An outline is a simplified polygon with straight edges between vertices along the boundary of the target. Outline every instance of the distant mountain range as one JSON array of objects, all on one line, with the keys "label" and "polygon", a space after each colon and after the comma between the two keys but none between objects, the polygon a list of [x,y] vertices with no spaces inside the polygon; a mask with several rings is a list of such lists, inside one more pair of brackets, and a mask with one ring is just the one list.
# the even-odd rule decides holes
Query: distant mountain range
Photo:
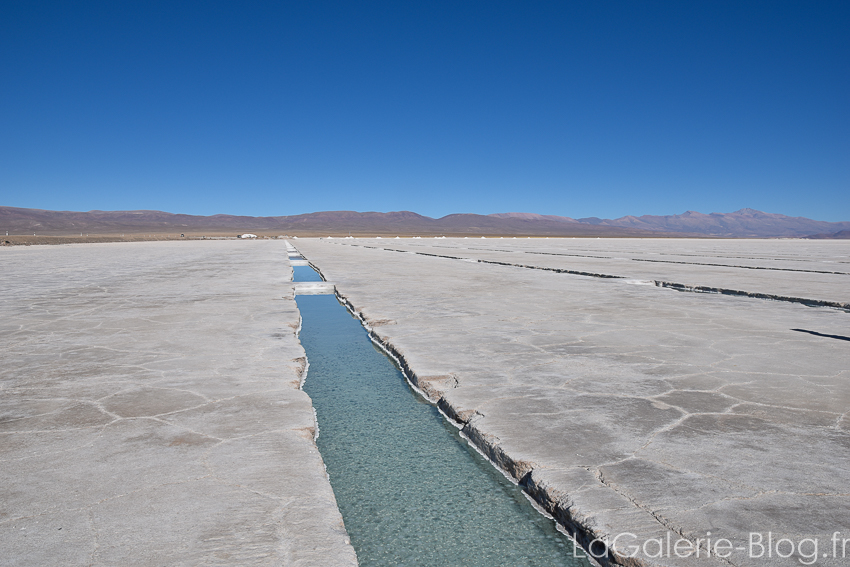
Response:
[{"label": "distant mountain range", "polygon": [[7,207],[0,206],[0,231],[8,230],[9,234],[70,235],[81,233],[92,234],[172,234],[176,233],[203,234],[225,234],[247,232],[261,232],[304,236],[341,235],[419,235],[586,236],[681,237],[686,236],[743,237],[788,237],[847,238],[850,234],[850,222],[827,222],[744,209],[731,213],[717,213],[705,214],[689,211],[679,215],[627,217],[615,219],[577,218],[529,213],[504,213],[488,215],[454,214],[435,219],[407,211],[383,213],[373,212],[330,211],[290,216],[260,217],[221,215],[203,216],[176,214],[158,211],[91,211],[87,212],[53,211]]},{"label": "distant mountain range", "polygon": [[813,220],[803,217],[792,217],[745,208],[731,213],[717,213],[705,214],[693,211],[687,211],[683,214],[662,216],[646,215],[638,217],[626,216],[616,219],[602,219],[594,217],[574,219],[567,217],[561,217],[523,213],[506,213],[491,215],[501,218],[546,219],[594,225],[676,233],[686,233],[726,237],[793,237],[848,238],[841,233],[850,230],[850,222],[829,222]]}]

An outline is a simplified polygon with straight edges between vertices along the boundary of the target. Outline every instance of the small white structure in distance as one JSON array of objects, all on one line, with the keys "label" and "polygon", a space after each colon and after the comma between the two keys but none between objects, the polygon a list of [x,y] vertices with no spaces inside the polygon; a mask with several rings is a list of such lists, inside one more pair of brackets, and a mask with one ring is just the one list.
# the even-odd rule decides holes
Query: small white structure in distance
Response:
[{"label": "small white structure in distance", "polygon": [[243,239],[254,239],[258,238],[258,236],[254,234],[246,233],[238,236],[238,238]]}]

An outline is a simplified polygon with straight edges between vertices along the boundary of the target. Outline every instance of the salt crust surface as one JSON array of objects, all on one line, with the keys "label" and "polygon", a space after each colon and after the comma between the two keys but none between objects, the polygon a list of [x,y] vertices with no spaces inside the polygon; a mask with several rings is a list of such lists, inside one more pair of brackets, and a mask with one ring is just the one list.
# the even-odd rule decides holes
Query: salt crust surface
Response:
[{"label": "salt crust surface", "polygon": [[[750,532],[798,541],[818,537],[820,553],[832,554],[830,538],[835,530],[850,538],[850,420],[850,313],[838,309],[749,297],[684,291],[656,286],[657,281],[839,303],[850,301],[850,242],[795,241],[574,239],[448,239],[338,240],[298,239],[296,246],[365,320],[378,338],[403,358],[418,386],[464,424],[464,431],[509,472],[523,481],[559,520],[588,536],[610,536],[629,531],[640,538],[729,538],[736,545],[746,545]],[[728,559],[642,558],[646,565],[800,565],[800,557],[750,557],[748,551],[734,551]],[[844,565],[847,559],[820,556],[816,565]],[[615,278],[583,276],[577,272],[619,276]]]},{"label": "salt crust surface", "polygon": [[305,355],[295,334],[299,321],[284,241],[205,241],[17,247],[0,249],[0,474],[0,565],[245,565],[352,566],[357,564],[314,440],[315,423],[310,398],[299,389]]}]

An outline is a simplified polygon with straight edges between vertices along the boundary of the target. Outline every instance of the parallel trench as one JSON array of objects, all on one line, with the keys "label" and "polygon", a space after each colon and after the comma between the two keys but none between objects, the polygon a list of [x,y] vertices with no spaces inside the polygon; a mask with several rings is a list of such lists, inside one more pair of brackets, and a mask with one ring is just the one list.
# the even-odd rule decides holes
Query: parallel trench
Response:
[{"label": "parallel trench", "polygon": [[[453,423],[442,417],[438,408],[416,394],[397,365],[373,343],[360,321],[333,295],[298,295],[296,299],[302,318],[300,337],[310,365],[303,387],[313,400],[320,432],[317,441],[349,535],[361,566],[440,566],[449,565],[490,566],[586,566],[590,564],[573,540],[559,531],[554,521],[540,513],[524,492],[467,443]],[[321,281],[321,277],[308,266],[294,266],[294,281]]]},{"label": "parallel trench", "polygon": [[[811,307],[825,307],[850,312],[850,303],[787,296],[715,287],[685,284],[660,280],[649,280],[657,287],[670,289],[681,292],[705,293],[726,295],[801,304]],[[346,244],[350,246],[360,246],[367,248],[403,253],[465,261],[472,261],[480,263],[506,266],[607,279],[629,279],[624,276],[567,269],[471,258],[428,253],[411,250],[406,250],[354,244]],[[805,270],[698,263],[690,263],[696,265],[719,266],[729,268],[750,269],[814,273],[838,275],[850,275],[846,272],[810,270]],[[596,256],[525,251],[522,253],[558,256],[571,256],[593,258],[610,258],[603,256]],[[684,262],[679,262],[631,258],[632,261],[656,262],[678,264],[688,264]],[[478,248],[474,249],[468,248],[468,250],[477,250],[511,252],[517,252],[509,250],[484,249]]]}]

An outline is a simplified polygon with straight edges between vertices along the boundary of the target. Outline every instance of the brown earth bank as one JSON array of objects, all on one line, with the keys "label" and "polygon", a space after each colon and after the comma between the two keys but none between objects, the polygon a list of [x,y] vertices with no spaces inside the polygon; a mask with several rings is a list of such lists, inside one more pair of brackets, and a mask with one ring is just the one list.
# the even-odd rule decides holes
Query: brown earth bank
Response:
[{"label": "brown earth bank", "polygon": [[[0,246],[62,245],[66,244],[155,241],[238,240],[240,236],[233,234],[199,234],[185,233],[181,235],[152,234],[148,235],[144,234],[133,235],[124,233],[124,235],[97,235],[93,234],[81,236],[19,235],[0,236]],[[251,233],[257,235],[257,240],[291,238],[290,235],[277,234]],[[683,235],[648,235],[635,238],[683,238]],[[372,233],[366,234],[357,233],[350,235],[354,238],[374,238],[379,235]],[[306,233],[302,237],[326,237],[327,233],[318,234]],[[505,238],[497,234],[488,234],[483,237],[492,239]],[[401,238],[410,239],[415,235],[394,233]],[[611,237],[585,236],[574,236],[573,238],[613,238]],[[349,234],[338,234],[332,238],[343,238]],[[542,236],[527,236],[532,239],[549,238]],[[463,235],[449,234],[445,237],[463,237]],[[566,236],[554,236],[551,238],[570,238]],[[388,236],[382,236],[386,239],[395,238]],[[527,238],[523,236],[515,238]],[[429,239],[433,237],[426,235]]]},{"label": "brown earth bank", "polygon": [[[31,245],[47,245],[93,243],[124,242],[162,241],[196,240],[207,239],[213,240],[228,239],[237,239],[236,234],[220,235],[196,235],[187,233],[183,234],[126,234],[86,234],[82,236],[76,235],[16,235],[0,236],[0,246]],[[261,236],[257,238],[274,238],[277,236]]]},{"label": "brown earth bank", "polygon": [[35,235],[12,235],[4,236],[0,235],[0,246],[28,245],[40,245],[63,244],[86,243],[124,242],[143,241],[166,240],[180,239],[179,235],[176,237],[172,236],[112,235],[59,236]]}]

